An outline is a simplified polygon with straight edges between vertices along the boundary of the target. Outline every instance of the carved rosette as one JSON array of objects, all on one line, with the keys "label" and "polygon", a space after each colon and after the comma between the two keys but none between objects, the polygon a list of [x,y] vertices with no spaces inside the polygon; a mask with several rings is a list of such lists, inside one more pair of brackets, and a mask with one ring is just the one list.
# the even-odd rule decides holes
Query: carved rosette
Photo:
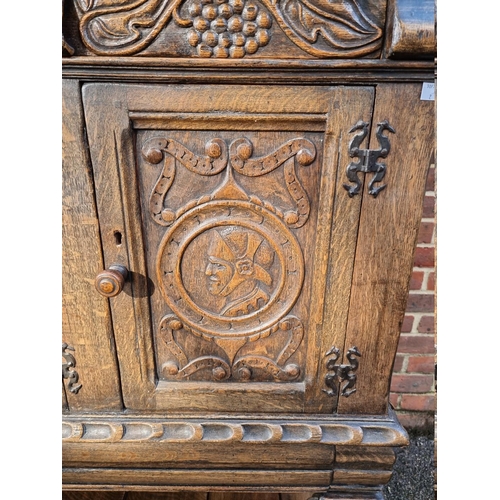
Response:
[{"label": "carved rosette", "polygon": [[274,19],[288,38],[301,49],[314,57],[329,58],[378,57],[382,44],[387,0],[273,0],[189,0],[185,2],[181,0],[75,0],[80,12],[80,31],[83,42],[90,51],[99,55],[113,55],[128,56],[140,53],[149,47],[172,20],[176,25],[186,29],[185,42],[195,48],[194,57],[238,58],[254,54],[271,41]]},{"label": "carved rosette", "polygon": [[[198,372],[208,373],[212,380],[238,380],[269,379],[277,381],[294,380],[300,376],[300,366],[288,362],[303,340],[303,326],[299,318],[288,315],[300,295],[304,278],[304,260],[301,248],[291,229],[300,227],[306,223],[310,209],[308,198],[296,175],[296,165],[307,166],[315,160],[315,144],[304,138],[291,139],[267,156],[253,158],[253,144],[246,138],[236,139],[228,147],[222,139],[213,139],[206,144],[205,155],[197,155],[178,142],[170,139],[153,138],[142,147],[143,157],[152,164],[163,164],[161,173],[153,189],[150,202],[150,215],[157,223],[167,228],[159,246],[156,261],[157,282],[164,300],[171,312],[162,319],[159,326],[160,336],[172,357],[162,365],[162,376],[169,378],[187,378]],[[166,195],[173,184],[178,163],[199,175],[210,176],[226,171],[223,180],[214,191],[175,210],[165,206]],[[237,182],[234,172],[247,177],[263,176],[283,166],[284,185],[297,208],[284,211],[246,192]],[[271,337],[275,338],[280,351],[267,348],[263,351],[243,349],[247,344]],[[199,338],[202,354],[194,355],[184,350],[182,339],[189,335]]]}]

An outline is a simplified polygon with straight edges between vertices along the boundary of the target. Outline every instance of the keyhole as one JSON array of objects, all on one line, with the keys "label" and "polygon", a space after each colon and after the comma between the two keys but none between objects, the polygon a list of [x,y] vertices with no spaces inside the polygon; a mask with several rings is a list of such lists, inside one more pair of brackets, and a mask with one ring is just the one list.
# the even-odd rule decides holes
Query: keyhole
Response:
[{"label": "keyhole", "polygon": [[114,234],[115,242],[116,246],[120,246],[122,243],[122,236],[121,232],[117,231],[115,231]]}]

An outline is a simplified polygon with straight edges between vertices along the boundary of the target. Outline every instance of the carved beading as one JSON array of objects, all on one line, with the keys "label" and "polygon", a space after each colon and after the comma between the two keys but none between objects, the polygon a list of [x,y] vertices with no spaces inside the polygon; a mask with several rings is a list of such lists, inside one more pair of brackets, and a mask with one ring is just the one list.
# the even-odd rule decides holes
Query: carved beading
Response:
[{"label": "carved beading", "polygon": [[306,224],[310,210],[310,205],[307,195],[297,177],[295,169],[295,161],[302,166],[309,166],[316,158],[316,149],[312,142],[303,138],[290,140],[268,155],[252,159],[253,145],[247,138],[237,139],[229,145],[229,154],[225,140],[213,139],[206,144],[206,157],[198,156],[176,140],[155,138],[148,141],[142,148],[143,157],[150,163],[157,164],[164,160],[162,171],[153,189],[150,200],[150,212],[153,219],[161,225],[170,225],[187,210],[214,198],[214,194],[205,196],[194,202],[189,203],[176,213],[171,209],[164,206],[165,198],[174,181],[175,175],[175,159],[191,171],[200,175],[211,176],[218,174],[230,163],[230,168],[245,176],[254,177],[265,175],[284,165],[284,179],[287,190],[297,206],[297,210],[290,210],[285,213],[268,203],[262,202],[257,198],[244,193],[240,196],[260,205],[284,219],[290,227],[297,228]]},{"label": "carved beading", "polygon": [[201,175],[211,176],[219,173],[227,166],[228,155],[226,143],[217,138],[208,142],[205,147],[206,156],[201,156],[194,154],[177,141],[166,139],[155,139],[149,142],[143,149],[143,156],[149,163],[156,164],[161,162],[164,157],[163,152],[167,153],[162,171],[154,187],[150,199],[150,212],[154,220],[161,225],[169,225],[175,220],[176,215],[172,210],[163,207],[165,197],[174,181],[175,175],[175,159],[191,171]]}]

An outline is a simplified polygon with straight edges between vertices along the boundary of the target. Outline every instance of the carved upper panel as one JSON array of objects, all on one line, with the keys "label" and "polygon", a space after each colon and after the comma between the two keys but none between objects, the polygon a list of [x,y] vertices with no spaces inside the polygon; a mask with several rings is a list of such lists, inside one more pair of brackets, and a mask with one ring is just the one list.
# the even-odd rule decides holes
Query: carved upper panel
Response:
[{"label": "carved upper panel", "polygon": [[164,0],[74,0],[78,11],[80,35],[86,48],[93,54],[129,56],[139,54],[180,56],[210,58],[240,58],[250,56],[274,56],[289,57],[290,53],[284,45],[300,48],[296,54],[305,53],[315,57],[330,58],[378,57],[382,44],[387,0]]}]

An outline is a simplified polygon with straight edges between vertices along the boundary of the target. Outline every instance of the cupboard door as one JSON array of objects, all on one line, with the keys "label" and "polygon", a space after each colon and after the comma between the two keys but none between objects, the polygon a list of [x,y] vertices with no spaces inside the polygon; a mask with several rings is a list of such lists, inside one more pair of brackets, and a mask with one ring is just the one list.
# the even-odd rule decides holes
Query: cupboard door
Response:
[{"label": "cupboard door", "polygon": [[[355,345],[362,355],[357,372],[356,391],[350,397],[339,399],[338,414],[378,414],[387,412],[392,367],[396,354],[401,327],[404,318],[418,230],[420,225],[426,177],[435,143],[434,128],[434,101],[420,100],[422,84],[400,84],[378,84],[373,120],[374,125],[389,117],[395,133],[391,135],[391,152],[387,159],[388,168],[383,182],[388,185],[377,198],[366,196],[362,203],[346,337],[344,353]],[[372,127],[370,144],[377,144],[376,128]],[[400,111],[403,102],[404,112]]]},{"label": "cupboard door", "polygon": [[62,87],[63,120],[62,125],[63,138],[62,171],[62,256],[63,354],[63,364],[67,363],[64,355],[70,354],[76,362],[75,369],[78,375],[78,384],[68,385],[69,379],[63,379],[63,408],[73,411],[122,410],[122,403],[111,316],[107,302],[95,292],[93,277],[101,268],[103,259],[99,237],[99,224],[94,201],[90,160],[86,149],[80,86],[77,81],[64,80]]},{"label": "cupboard door", "polygon": [[83,85],[84,110],[92,162],[105,266],[121,265],[129,269],[123,292],[109,299],[118,355],[124,404],[130,410],[205,412],[209,411],[274,413],[295,412],[332,413],[338,401],[325,384],[325,355],[332,345],[344,346],[361,196],[349,198],[344,186],[351,127],[360,120],[370,122],[375,91],[369,87],[318,87],[191,85],[144,86],[96,83]]}]

